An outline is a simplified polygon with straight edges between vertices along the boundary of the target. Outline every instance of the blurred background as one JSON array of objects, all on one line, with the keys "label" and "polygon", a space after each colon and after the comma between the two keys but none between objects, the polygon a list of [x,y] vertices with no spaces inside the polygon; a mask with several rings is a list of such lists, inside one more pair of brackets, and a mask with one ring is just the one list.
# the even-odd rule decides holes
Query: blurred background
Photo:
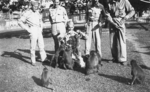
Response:
[{"label": "blurred background", "polygon": [[[31,0],[0,0],[0,24],[1,28],[0,30],[4,30],[16,27],[18,27],[17,20],[20,16],[21,14],[24,10],[26,3],[30,3],[30,2],[34,0]],[[84,24],[86,21],[85,12],[86,14],[87,9],[91,6],[92,0],[60,0],[60,5],[64,7],[67,11],[68,16],[72,19],[75,24]],[[136,11],[136,13],[133,18],[129,19],[132,20],[136,20],[142,22],[149,23],[150,7],[150,3],[146,3],[142,1],[138,0],[129,0],[135,9]],[[44,23],[48,22],[49,21],[48,16],[48,12],[49,8],[53,3],[53,1],[51,0],[35,0],[33,1],[38,1],[39,3],[39,7],[42,11],[43,19]],[[100,3],[104,5],[105,8],[107,8],[107,0],[99,0]],[[106,24],[105,22],[104,27],[107,27],[107,23]],[[146,0],[148,1],[150,0]]]}]

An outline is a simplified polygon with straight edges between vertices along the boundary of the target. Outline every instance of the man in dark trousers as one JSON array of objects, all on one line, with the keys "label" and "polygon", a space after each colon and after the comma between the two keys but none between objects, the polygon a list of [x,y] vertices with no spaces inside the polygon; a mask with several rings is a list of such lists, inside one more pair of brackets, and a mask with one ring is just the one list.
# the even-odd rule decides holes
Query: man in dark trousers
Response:
[{"label": "man in dark trousers", "polygon": [[59,0],[53,0],[53,2],[54,4],[50,7],[49,12],[49,19],[51,24],[53,39],[54,39],[55,51],[56,52],[59,46],[59,43],[58,38],[61,37],[63,38],[65,36],[66,32],[66,24],[68,20],[67,12],[66,12],[65,8],[59,5]]}]

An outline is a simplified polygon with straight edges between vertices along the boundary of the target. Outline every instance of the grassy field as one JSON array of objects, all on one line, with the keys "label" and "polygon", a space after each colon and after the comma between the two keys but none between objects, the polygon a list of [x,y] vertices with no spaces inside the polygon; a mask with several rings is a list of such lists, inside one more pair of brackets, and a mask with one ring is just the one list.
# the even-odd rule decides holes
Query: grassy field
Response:
[{"label": "grassy field", "polygon": [[[51,88],[55,90],[47,89],[41,86],[40,78],[42,71],[44,67],[41,63],[42,62],[37,62],[35,67],[30,64],[29,43],[29,37],[27,33],[25,32],[17,32],[10,35],[11,34],[4,34],[0,36],[0,55],[1,53],[0,60],[0,92],[150,92],[150,88],[149,69],[143,68],[146,73],[147,78],[146,79],[146,84],[144,85],[137,83],[136,85],[132,86],[128,85],[128,84],[131,80],[131,76],[130,72],[131,70],[130,65],[126,66],[123,66],[119,64],[115,63],[108,63],[109,60],[112,59],[110,50],[109,39],[109,34],[107,30],[103,30],[102,41],[102,50],[103,58],[102,63],[103,65],[99,70],[98,74],[93,74],[86,76],[80,71],[76,70],[66,70],[59,68],[54,68],[48,65],[47,63],[47,66],[50,72],[50,77],[53,81],[51,87]],[[132,59],[136,59],[141,66],[145,66],[142,59],[140,55],[140,53],[136,52],[136,50],[133,43],[128,40],[127,42],[128,62]],[[44,37],[45,47],[46,52],[49,57],[54,54],[54,46],[53,39],[49,35],[45,35]],[[142,34],[137,33],[141,31],[138,28],[136,29],[129,29],[127,33],[127,35],[131,34],[138,37],[138,35],[141,39]],[[85,44],[83,39],[81,42],[81,48],[82,54],[84,54]],[[135,34],[135,33],[138,29],[139,31]],[[39,56],[38,51],[37,52],[37,56]],[[94,46],[92,46],[92,49],[94,49]],[[147,34],[149,33],[144,33]],[[140,41],[143,39],[139,40]]]}]

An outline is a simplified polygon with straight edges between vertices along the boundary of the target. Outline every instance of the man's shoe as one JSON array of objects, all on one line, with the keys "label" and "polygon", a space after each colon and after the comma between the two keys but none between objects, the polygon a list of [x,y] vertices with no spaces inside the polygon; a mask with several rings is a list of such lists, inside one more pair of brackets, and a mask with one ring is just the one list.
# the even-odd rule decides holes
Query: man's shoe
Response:
[{"label": "man's shoe", "polygon": [[46,62],[50,60],[46,57],[43,61],[41,59],[42,64],[44,62]]},{"label": "man's shoe", "polygon": [[31,62],[31,65],[36,66],[36,63]]},{"label": "man's shoe", "polygon": [[122,62],[120,62],[121,65],[126,66],[128,65],[128,62],[126,61]]},{"label": "man's shoe", "polygon": [[111,59],[113,60],[109,60],[108,63],[115,63],[119,62],[115,59]]}]

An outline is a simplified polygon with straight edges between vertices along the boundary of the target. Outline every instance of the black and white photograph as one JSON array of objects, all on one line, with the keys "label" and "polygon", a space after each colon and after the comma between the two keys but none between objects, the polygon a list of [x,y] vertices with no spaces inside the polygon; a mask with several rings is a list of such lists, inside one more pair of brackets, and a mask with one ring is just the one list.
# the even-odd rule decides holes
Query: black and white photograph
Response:
[{"label": "black and white photograph", "polygon": [[0,0],[0,92],[150,92],[150,0]]}]

